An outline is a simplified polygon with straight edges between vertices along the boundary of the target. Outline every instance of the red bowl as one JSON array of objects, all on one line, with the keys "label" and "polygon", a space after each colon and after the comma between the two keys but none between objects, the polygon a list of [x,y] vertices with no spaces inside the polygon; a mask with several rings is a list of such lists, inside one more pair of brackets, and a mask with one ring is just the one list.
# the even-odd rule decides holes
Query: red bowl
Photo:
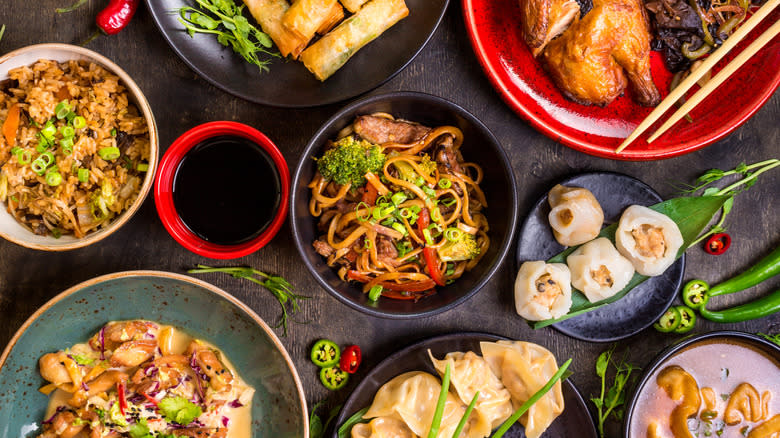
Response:
[{"label": "red bowl", "polygon": [[[167,231],[177,242],[189,250],[199,255],[216,259],[232,259],[248,255],[262,248],[277,234],[287,216],[290,180],[287,164],[282,154],[273,142],[261,132],[249,126],[239,123],[227,121],[217,121],[203,124],[195,127],[181,135],[168,149],[160,162],[156,176],[154,194],[156,207],[160,218]],[[249,241],[235,245],[220,245],[201,239],[186,226],[176,211],[173,200],[173,184],[176,171],[184,156],[195,146],[207,139],[223,135],[232,135],[249,139],[268,153],[272,159],[280,177],[281,192],[279,207],[270,225],[257,237]]]},{"label": "red bowl", "polygon": [[[754,114],[780,85],[780,35],[773,39],[702,102],[690,112],[694,124],[682,119],[660,138],[649,144],[645,141],[677,107],[670,111],[619,155],[613,151],[653,109],[639,105],[632,100],[630,86],[626,94],[605,107],[581,105],[566,99],[557,88],[538,60],[532,56],[521,34],[520,10],[517,0],[462,0],[463,13],[472,46],[488,78],[506,103],[534,127],[554,140],[579,151],[605,158],[637,161],[669,158],[697,150],[724,138]],[[769,15],[714,67],[713,76],[770,26],[780,18],[780,9]],[[672,75],[666,68],[658,52],[651,52],[651,65],[653,79],[663,98],[667,96]],[[695,86],[689,95],[699,89]]]}]

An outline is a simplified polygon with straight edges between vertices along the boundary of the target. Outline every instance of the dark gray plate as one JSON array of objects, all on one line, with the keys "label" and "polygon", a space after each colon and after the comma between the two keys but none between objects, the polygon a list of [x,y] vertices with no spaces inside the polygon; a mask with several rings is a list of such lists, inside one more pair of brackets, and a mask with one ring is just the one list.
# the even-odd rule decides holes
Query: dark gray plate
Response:
[{"label": "dark gray plate", "polygon": [[[333,438],[337,438],[337,428],[348,418],[359,410],[370,405],[378,389],[386,382],[403,373],[417,370],[437,374],[429,359],[427,351],[430,349],[434,356],[441,357],[452,351],[470,351],[480,352],[479,343],[483,341],[490,342],[508,338],[490,334],[478,333],[457,333],[430,338],[407,347],[386,358],[370,371],[350,395],[337,418]],[[557,438],[564,437],[597,438],[595,426],[584,401],[576,388],[569,379],[563,382],[564,412],[556,419],[541,438]],[[504,436],[508,438],[525,438],[523,428],[518,422]]]},{"label": "dark gray plate", "polygon": [[[577,339],[594,342],[611,342],[629,337],[652,325],[670,306],[683,279],[685,260],[685,254],[660,276],[653,277],[640,284],[620,300],[594,311],[552,325],[558,331]],[[607,172],[593,172],[574,176],[558,182],[563,185],[587,188],[592,192],[604,210],[605,226],[618,221],[624,209],[635,204],[647,206],[661,202],[662,198],[652,188],[635,178],[622,174]],[[548,219],[550,209],[546,193],[533,207],[521,227],[518,240],[517,265],[530,260],[546,260],[566,249],[554,239]]]},{"label": "dark gray plate", "polygon": [[[229,93],[256,103],[282,107],[309,107],[342,101],[366,92],[382,84],[400,72],[423,48],[435,31],[442,18],[449,0],[406,0],[409,15],[359,51],[337,72],[324,82],[320,82],[300,62],[274,58],[268,72],[261,73],[257,67],[248,63],[230,49],[219,44],[213,35],[197,34],[192,38],[186,33],[173,10],[194,2],[186,0],[147,0],[146,3],[160,31],[176,53],[199,75],[217,87]],[[249,12],[245,10],[245,16],[250,17]]]}]

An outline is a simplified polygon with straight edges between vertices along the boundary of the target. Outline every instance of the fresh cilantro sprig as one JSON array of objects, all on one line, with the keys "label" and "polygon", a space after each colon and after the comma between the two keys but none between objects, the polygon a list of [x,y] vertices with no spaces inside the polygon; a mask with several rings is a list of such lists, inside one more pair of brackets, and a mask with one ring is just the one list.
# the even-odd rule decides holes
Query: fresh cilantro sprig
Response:
[{"label": "fresh cilantro sprig", "polygon": [[166,397],[159,401],[158,406],[159,410],[165,417],[168,422],[174,422],[181,425],[188,425],[202,414],[202,408],[183,397],[178,396],[176,397]]},{"label": "fresh cilantro sprig", "polygon": [[[273,328],[283,327],[283,336],[287,336],[288,322],[288,315],[287,304],[289,301],[291,308],[290,313],[293,314],[300,310],[299,300],[309,299],[310,297],[294,294],[292,285],[283,277],[271,275],[250,267],[212,267],[198,264],[196,269],[186,271],[191,274],[211,273],[216,272],[226,273],[236,278],[241,278],[251,281],[264,287],[272,293],[279,302],[282,312],[281,321]],[[259,279],[254,276],[260,276],[263,279]]]},{"label": "fresh cilantro sprig", "polygon": [[194,0],[196,7],[188,6],[178,8],[175,12],[179,14],[178,20],[182,23],[190,36],[194,36],[195,33],[215,34],[218,42],[224,46],[230,47],[248,62],[258,66],[261,71],[267,71],[270,61],[266,59],[260,59],[258,53],[273,57],[279,57],[278,53],[271,50],[272,42],[269,36],[250,23],[242,14],[244,6],[237,6],[233,0]]},{"label": "fresh cilantro sprig", "polygon": [[338,414],[341,408],[341,405],[337,405],[329,411],[328,416],[324,422],[315,412],[324,404],[324,401],[320,401],[312,407],[309,422],[309,432],[310,438],[321,438],[325,436],[325,432],[332,421]]},{"label": "fresh cilantro sprig", "polygon": [[[598,414],[598,428],[600,437],[604,438],[604,424],[611,415],[619,421],[622,421],[625,411],[624,407],[626,395],[626,387],[629,382],[632,372],[640,369],[625,361],[623,357],[618,362],[613,361],[614,347],[599,354],[596,364],[596,373],[601,379],[601,390],[599,398],[591,398],[591,402],[596,406]],[[613,384],[607,389],[606,385],[608,372],[610,363],[615,368]]]}]

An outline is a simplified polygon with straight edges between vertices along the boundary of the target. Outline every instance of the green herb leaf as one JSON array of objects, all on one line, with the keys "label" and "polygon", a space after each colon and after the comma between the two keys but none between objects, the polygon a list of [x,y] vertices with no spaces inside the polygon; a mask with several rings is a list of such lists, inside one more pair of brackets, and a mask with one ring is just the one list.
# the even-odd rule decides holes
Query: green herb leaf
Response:
[{"label": "green herb leaf", "polygon": [[[610,416],[614,417],[618,421],[622,421],[625,412],[624,408],[626,396],[626,389],[632,373],[639,369],[622,359],[617,363],[612,361],[614,351],[614,347],[601,353],[596,362],[596,372],[601,380],[601,389],[599,397],[595,397],[590,399],[597,409],[598,428],[600,437],[604,438],[604,424]],[[612,385],[607,388],[607,383],[609,367],[610,362],[613,365],[615,372]]]},{"label": "green herb leaf", "polygon": [[762,333],[758,332],[760,333],[755,333],[759,336],[763,338],[780,346],[780,333],[777,333],[773,335]]},{"label": "green herb leaf", "polygon": [[168,422],[174,422],[181,425],[188,425],[202,414],[201,408],[183,397],[178,396],[176,397],[166,397],[161,400],[158,405],[159,409]]},{"label": "green herb leaf", "polygon": [[150,430],[148,427],[147,421],[145,418],[141,418],[138,422],[131,426],[128,432],[131,438],[145,438],[150,435]]}]

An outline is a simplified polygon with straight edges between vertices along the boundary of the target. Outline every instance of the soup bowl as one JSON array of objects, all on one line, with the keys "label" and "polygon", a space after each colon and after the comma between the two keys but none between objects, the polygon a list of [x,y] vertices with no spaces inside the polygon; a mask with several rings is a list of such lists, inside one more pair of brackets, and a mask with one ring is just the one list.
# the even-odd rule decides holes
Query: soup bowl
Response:
[{"label": "soup bowl", "polygon": [[[433,315],[455,307],[480,290],[494,274],[506,256],[516,228],[518,203],[516,182],[510,162],[502,146],[484,124],[462,107],[442,98],[417,92],[395,92],[368,97],[353,103],[336,113],[317,131],[304,150],[296,168],[290,201],[291,223],[295,244],[307,268],[321,286],[342,303],[367,314],[380,317],[399,319]],[[332,139],[358,116],[381,112],[432,127],[446,125],[455,126],[463,132],[464,140],[461,149],[465,161],[474,162],[484,168],[484,180],[479,184],[486,196],[487,206],[484,212],[490,227],[490,247],[479,263],[452,284],[439,288],[435,294],[416,301],[382,298],[375,302],[370,300],[359,285],[347,283],[340,279],[335,269],[327,265],[326,260],[315,251],[312,244],[319,236],[316,219],[309,212],[310,190],[308,186],[318,170],[314,158],[321,156]]]},{"label": "soup bowl", "polygon": [[46,383],[38,372],[38,360],[43,354],[60,350],[85,341],[109,321],[143,319],[175,326],[193,337],[207,341],[219,348],[232,363],[245,382],[256,390],[252,403],[251,435],[255,438],[291,438],[308,437],[308,417],[304,394],[296,369],[284,347],[270,328],[255,312],[228,293],[205,282],[183,275],[154,271],[129,271],[102,276],[79,284],[57,295],[32,315],[15,334],[0,357],[0,438],[31,438],[39,435],[49,399],[37,390]]},{"label": "soup bowl", "polygon": [[[753,334],[736,331],[716,331],[687,338],[665,349],[647,366],[630,399],[623,426],[623,437],[628,438],[647,437],[649,424],[643,418],[661,418],[669,416],[671,409],[679,402],[670,400],[665,394],[656,397],[652,395],[664,393],[655,382],[658,377],[668,367],[675,365],[680,367],[696,379],[699,388],[712,386],[715,390],[716,407],[709,425],[705,425],[699,414],[708,410],[703,400],[700,408],[687,427],[698,427],[703,436],[745,436],[739,431],[747,423],[741,422],[734,426],[726,426],[721,423],[730,394],[739,383],[747,382],[755,385],[759,393],[763,392],[767,383],[774,384],[776,390],[780,390],[780,346]],[[780,412],[779,393],[773,393],[768,418]],[[766,368],[773,368],[768,375]],[[695,357],[690,357],[695,350]],[[723,430],[719,435],[717,430]]]}]

